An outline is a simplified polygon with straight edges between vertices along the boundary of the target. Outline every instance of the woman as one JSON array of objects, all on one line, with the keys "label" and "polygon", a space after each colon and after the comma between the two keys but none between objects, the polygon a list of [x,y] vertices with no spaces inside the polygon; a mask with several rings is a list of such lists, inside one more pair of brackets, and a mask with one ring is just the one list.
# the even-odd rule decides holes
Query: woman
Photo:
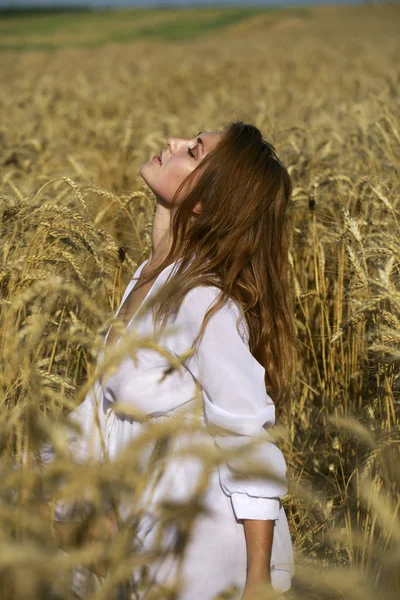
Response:
[{"label": "woman", "polygon": [[[258,438],[257,461],[270,470],[270,477],[240,477],[240,463],[234,460],[223,462],[211,474],[204,500],[209,512],[198,517],[181,566],[182,586],[180,600],[211,600],[230,585],[236,585],[240,598],[247,599],[259,583],[270,582],[275,591],[282,593],[289,589],[294,571],[292,546],[285,513],[280,499],[287,491],[284,458],[266,429],[275,423],[275,403],[283,402],[289,391],[296,369],[296,335],[287,277],[288,254],[285,215],[291,192],[290,175],[276,156],[273,146],[265,141],[256,127],[235,121],[222,131],[201,133],[192,139],[169,138],[167,148],[141,166],[140,173],[154,193],[157,201],[152,233],[152,248],[149,258],[138,267],[126,289],[117,314],[128,331],[141,334],[156,333],[158,343],[178,358],[190,348],[195,350],[185,361],[183,369],[167,369],[168,361],[155,352],[144,350],[137,360],[125,355],[114,374],[100,381],[71,416],[82,426],[83,437],[74,439],[76,453],[88,454],[89,428],[98,402],[109,458],[113,459],[143,430],[144,420],[132,418],[113,410],[116,402],[155,420],[176,415],[184,407],[190,414],[194,382],[201,386],[204,423],[217,429],[214,438],[217,447],[228,449]],[[196,468],[189,464],[180,471],[170,465],[173,499],[183,500],[196,477]],[[112,351],[121,341],[120,331],[113,324],[106,337],[104,352]],[[161,484],[154,494],[161,499],[172,490]],[[143,534],[143,549],[151,549],[152,535]],[[170,323],[174,325],[174,333],[165,334]],[[169,580],[166,570],[158,581]],[[61,521],[65,517],[60,510],[56,517]],[[152,311],[144,311],[152,299]]]}]

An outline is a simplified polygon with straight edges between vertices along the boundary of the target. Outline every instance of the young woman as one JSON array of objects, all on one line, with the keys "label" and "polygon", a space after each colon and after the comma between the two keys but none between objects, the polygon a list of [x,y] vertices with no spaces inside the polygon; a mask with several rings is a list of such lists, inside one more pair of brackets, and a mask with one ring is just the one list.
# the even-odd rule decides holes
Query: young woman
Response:
[{"label": "young woman", "polygon": [[[275,422],[275,404],[285,401],[297,368],[296,334],[287,272],[288,252],[285,215],[292,191],[289,174],[256,127],[239,121],[232,123],[222,131],[200,133],[192,139],[169,138],[167,147],[140,168],[141,175],[155,194],[156,203],[150,255],[137,269],[127,287],[117,314],[128,330],[144,334],[157,333],[157,343],[178,357],[190,348],[195,350],[180,369],[168,369],[168,360],[153,351],[144,350],[134,362],[130,356],[123,357],[115,373],[98,383],[71,416],[83,427],[79,450],[85,456],[97,397],[103,422],[108,455],[112,459],[144,429],[146,420],[127,418],[112,409],[116,401],[154,419],[169,418],[184,408],[189,412],[194,401],[193,384],[200,385],[204,423],[218,430],[210,439],[223,449],[237,447],[254,438],[258,440],[257,461],[269,470],[270,476],[252,477],[240,472],[240,464],[231,459],[212,471],[204,500],[209,512],[198,517],[181,565],[182,585],[179,600],[211,600],[229,586],[237,585],[239,598],[248,599],[258,583],[269,582],[275,591],[283,593],[289,589],[294,571],[292,545],[285,513],[280,500],[287,492],[285,460],[267,430]],[[174,499],[183,500],[196,477],[196,467],[189,463],[180,471],[170,465]],[[104,353],[121,343],[121,331],[113,324],[106,335]],[[142,534],[144,550],[151,548],[151,535]],[[161,485],[154,493],[161,501],[168,488]],[[165,334],[170,323],[174,325],[173,333]],[[144,311],[152,299],[152,311]]]}]

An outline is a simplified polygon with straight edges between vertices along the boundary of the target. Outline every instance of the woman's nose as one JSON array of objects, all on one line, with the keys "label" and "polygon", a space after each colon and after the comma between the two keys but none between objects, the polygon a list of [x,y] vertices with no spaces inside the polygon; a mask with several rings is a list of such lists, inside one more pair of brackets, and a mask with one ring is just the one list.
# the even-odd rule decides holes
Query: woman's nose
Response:
[{"label": "woman's nose", "polygon": [[167,140],[168,146],[170,149],[171,153],[175,153],[181,146],[188,142],[189,141],[181,138],[169,137]]}]

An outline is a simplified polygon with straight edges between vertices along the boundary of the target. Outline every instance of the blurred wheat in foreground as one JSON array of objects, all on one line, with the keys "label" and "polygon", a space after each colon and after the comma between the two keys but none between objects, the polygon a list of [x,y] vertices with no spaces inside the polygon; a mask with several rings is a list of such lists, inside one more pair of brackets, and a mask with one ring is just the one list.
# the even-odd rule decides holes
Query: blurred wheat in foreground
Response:
[{"label": "blurred wheat in foreground", "polygon": [[[297,16],[280,14],[228,27],[216,35],[178,44],[153,41],[82,49],[0,55],[3,83],[0,99],[1,333],[0,492],[0,599],[64,600],[76,597],[74,591],[87,584],[86,598],[115,599],[133,570],[139,575],[136,591],[150,588],[146,598],[176,598],[176,591],[149,587],[149,566],[169,559],[160,552],[143,558],[135,539],[145,487],[160,467],[160,459],[144,470],[141,456],[152,449],[169,461],[175,452],[173,440],[186,435],[185,453],[201,457],[205,471],[186,506],[168,502],[160,508],[157,536],[173,525],[179,532],[179,542],[172,552],[182,557],[196,515],[203,509],[201,495],[207,485],[207,472],[222,458],[197,443],[196,424],[183,419],[150,423],[146,434],[115,461],[83,466],[70,457],[67,446],[68,414],[81,401],[98,374],[96,356],[129,277],[149,250],[154,200],[138,174],[140,165],[166,145],[167,135],[192,137],[198,130],[214,130],[237,118],[256,124],[274,144],[293,177],[294,192],[289,214],[291,270],[303,367],[288,407],[280,407],[275,433],[289,465],[290,492],[284,501],[295,545],[297,573],[288,599],[396,599],[400,585],[400,447],[399,424],[400,305],[399,180],[400,149],[399,100],[400,69],[399,9],[398,5],[315,9]],[[66,553],[57,547],[44,501],[70,497],[84,504],[83,490],[90,490],[91,508]],[[101,516],[106,498],[115,504],[127,497],[132,498],[131,515],[119,515],[119,532],[112,542],[87,541],[84,528]],[[37,450],[47,441],[55,445],[56,457],[52,465],[42,469]],[[89,570],[92,563],[107,561],[110,574],[104,582]],[[129,340],[126,350],[133,353],[144,340]],[[260,590],[260,598],[270,597],[268,590]],[[232,589],[220,598],[234,597]]]}]

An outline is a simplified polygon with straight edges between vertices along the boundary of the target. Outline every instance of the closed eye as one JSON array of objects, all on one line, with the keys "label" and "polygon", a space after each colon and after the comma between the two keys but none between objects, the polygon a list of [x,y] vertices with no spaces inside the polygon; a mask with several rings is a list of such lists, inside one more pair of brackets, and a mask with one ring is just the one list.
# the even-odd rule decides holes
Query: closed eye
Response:
[{"label": "closed eye", "polygon": [[188,151],[189,155],[194,158],[196,158],[191,148],[189,146]]}]

